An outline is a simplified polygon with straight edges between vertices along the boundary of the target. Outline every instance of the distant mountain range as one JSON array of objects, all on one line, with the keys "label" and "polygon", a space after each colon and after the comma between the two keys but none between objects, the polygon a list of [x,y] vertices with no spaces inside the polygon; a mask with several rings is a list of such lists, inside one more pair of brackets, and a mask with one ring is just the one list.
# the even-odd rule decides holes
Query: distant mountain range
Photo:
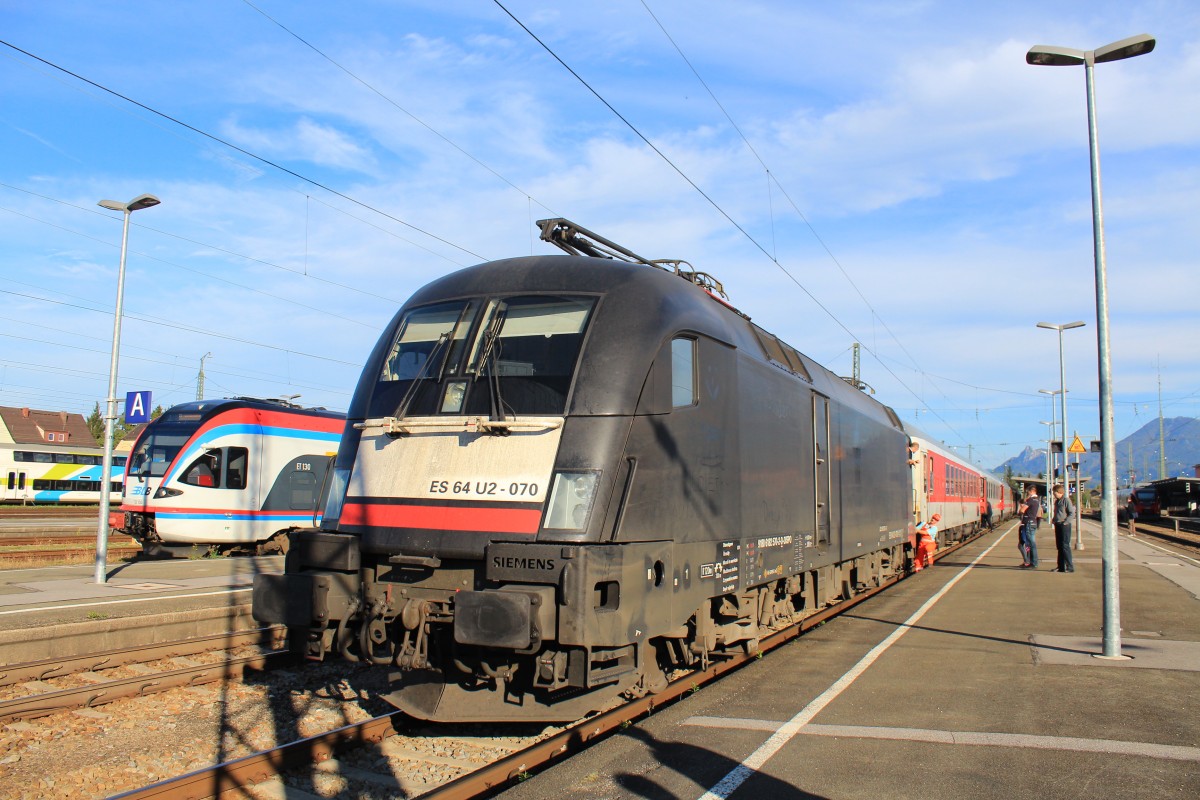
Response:
[{"label": "distant mountain range", "polygon": [[[1158,479],[1160,463],[1159,419],[1153,419],[1132,434],[1118,441],[1116,447],[1117,470],[1121,486]],[[1165,477],[1195,476],[1194,465],[1200,464],[1200,419],[1184,417],[1163,418],[1162,424],[1166,458]],[[1003,476],[1006,467],[1011,467],[1013,474],[1019,476],[1044,476],[1047,469],[1046,448],[1036,449],[1028,447],[1019,454],[1005,461],[993,470]],[[1100,454],[1088,452],[1080,457],[1081,473],[1092,479],[1091,486],[1098,487],[1101,468]],[[1084,440],[1083,445],[1088,448],[1091,442]]]}]

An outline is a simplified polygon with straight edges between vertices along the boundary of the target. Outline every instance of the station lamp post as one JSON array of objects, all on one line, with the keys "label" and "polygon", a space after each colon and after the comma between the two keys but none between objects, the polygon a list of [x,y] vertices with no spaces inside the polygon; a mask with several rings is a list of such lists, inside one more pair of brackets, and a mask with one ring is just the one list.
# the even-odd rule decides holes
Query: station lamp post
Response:
[{"label": "station lamp post", "polygon": [[1104,601],[1102,658],[1121,659],[1118,558],[1116,536],[1116,496],[1117,484],[1110,351],[1109,347],[1108,314],[1099,156],[1094,96],[1094,65],[1133,57],[1151,52],[1156,42],[1152,36],[1140,34],[1088,51],[1055,46],[1036,45],[1027,52],[1026,60],[1029,65],[1062,66],[1084,65],[1089,135],[1098,340],[1102,500],[1101,506]]},{"label": "station lamp post", "polygon": [[[1038,389],[1039,393],[1046,394],[1050,398],[1051,416],[1052,420],[1050,430],[1048,449],[1048,453],[1050,468],[1047,473],[1046,490],[1046,502],[1050,503],[1052,496],[1051,488],[1053,481],[1056,463],[1053,451],[1053,446],[1058,432],[1056,428],[1058,424],[1055,414],[1054,396],[1063,393],[1059,390]],[[1065,439],[1065,425],[1062,432]]]},{"label": "station lamp post", "polygon": [[[1044,421],[1038,421],[1044,425],[1048,425],[1047,440],[1048,445],[1047,450],[1046,485],[1046,497],[1048,501],[1050,494],[1050,483],[1053,470],[1053,461],[1052,444],[1054,440],[1056,423],[1055,421]],[[1051,406],[1053,412],[1053,403]]]},{"label": "station lamp post", "polygon": [[106,583],[107,548],[110,529],[109,519],[114,430],[117,415],[117,402],[116,393],[125,271],[129,225],[132,212],[158,205],[161,201],[153,195],[143,194],[126,203],[109,200],[100,200],[99,205],[104,208],[123,212],[124,217],[118,279],[107,401],[105,418],[104,447],[101,479],[102,483],[94,576],[96,584]]},{"label": "station lamp post", "polygon": [[[1068,434],[1067,411],[1067,402],[1065,384],[1065,367],[1062,334],[1064,330],[1082,327],[1086,324],[1080,320],[1061,324],[1053,324],[1045,322],[1038,322],[1036,327],[1054,330],[1058,332],[1060,375],[1061,409],[1063,452],[1063,478],[1069,496],[1069,481],[1067,477],[1067,459],[1066,442]],[[1080,551],[1084,549],[1080,524],[1079,497],[1077,493],[1075,505],[1075,526],[1076,536],[1075,549]]]}]

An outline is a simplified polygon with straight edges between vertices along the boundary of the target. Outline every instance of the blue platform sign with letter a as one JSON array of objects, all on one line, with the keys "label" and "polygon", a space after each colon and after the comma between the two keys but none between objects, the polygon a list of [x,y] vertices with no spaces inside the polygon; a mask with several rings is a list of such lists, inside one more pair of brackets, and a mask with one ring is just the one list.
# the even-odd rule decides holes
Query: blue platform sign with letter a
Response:
[{"label": "blue platform sign with letter a", "polygon": [[151,405],[151,391],[141,391],[127,393],[125,405],[125,422],[129,424],[145,423],[150,421]]}]

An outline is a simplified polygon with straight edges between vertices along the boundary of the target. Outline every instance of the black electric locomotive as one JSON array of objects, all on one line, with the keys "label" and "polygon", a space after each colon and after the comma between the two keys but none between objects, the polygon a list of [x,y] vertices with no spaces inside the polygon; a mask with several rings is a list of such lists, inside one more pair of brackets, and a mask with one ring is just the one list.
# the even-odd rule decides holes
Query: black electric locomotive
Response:
[{"label": "black electric locomotive", "polygon": [[906,436],[896,414],[758,326],[719,297],[719,284],[681,262],[650,262],[563,220],[542,221],[543,236],[580,255],[525,257],[486,263],[450,274],[421,289],[400,309],[374,349],[359,382],[331,477],[321,531],[294,533],[285,574],[256,578],[253,615],[261,621],[287,623],[313,660],[334,654],[392,669],[392,702],[417,718],[459,721],[576,719],[621,695],[658,691],[673,670],[707,663],[732,647],[753,652],[764,633],[903,571],[912,527],[912,492]]}]

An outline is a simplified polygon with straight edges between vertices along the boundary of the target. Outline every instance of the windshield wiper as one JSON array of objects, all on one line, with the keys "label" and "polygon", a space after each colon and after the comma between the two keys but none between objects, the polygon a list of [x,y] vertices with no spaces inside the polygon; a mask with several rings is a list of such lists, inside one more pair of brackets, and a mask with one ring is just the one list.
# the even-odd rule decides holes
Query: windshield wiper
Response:
[{"label": "windshield wiper", "polygon": [[[490,421],[506,422],[499,378],[499,361],[500,339],[499,332],[505,320],[504,309],[498,311],[484,334],[486,341],[475,374],[477,380],[486,367],[488,374],[489,414]],[[497,434],[508,435],[508,429],[494,429]]]},{"label": "windshield wiper", "polygon": [[434,361],[442,348],[446,347],[448,354],[447,344],[450,340],[451,332],[443,332],[439,337],[434,347],[422,365],[420,370],[413,380],[393,415],[397,418],[401,418],[405,416],[418,387],[429,371],[430,366]]},{"label": "windshield wiper", "polygon": [[[473,309],[473,303],[467,302],[463,307],[454,325],[449,332],[452,338],[460,329],[469,312]],[[441,384],[454,347],[451,346],[447,348],[439,366],[436,383]]]}]

